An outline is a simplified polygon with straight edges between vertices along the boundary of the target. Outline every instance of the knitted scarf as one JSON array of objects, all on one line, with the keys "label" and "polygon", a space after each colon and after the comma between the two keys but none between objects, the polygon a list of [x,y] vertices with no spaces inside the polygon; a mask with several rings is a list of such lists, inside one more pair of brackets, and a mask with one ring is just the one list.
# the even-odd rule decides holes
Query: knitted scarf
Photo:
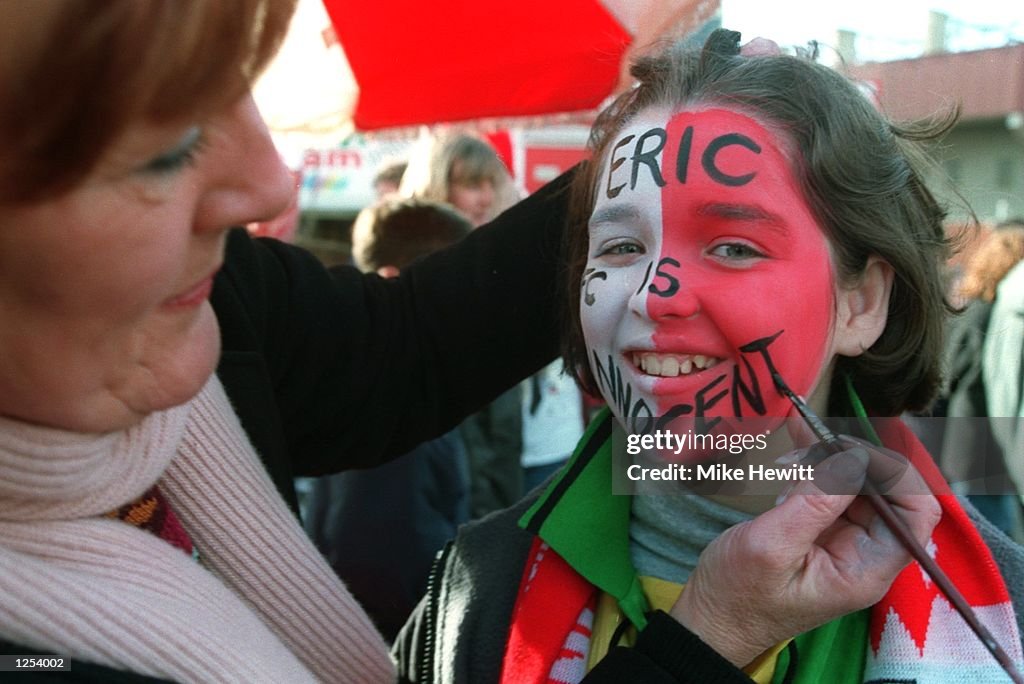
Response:
[{"label": "knitted scarf", "polygon": [[[625,617],[640,630],[646,625],[647,602],[630,559],[628,541],[629,497],[612,495],[611,415],[607,412],[592,424],[569,464],[519,522],[537,535],[524,568],[503,662],[502,683],[511,684],[552,682],[575,684],[584,676],[595,596],[602,591],[615,598]],[[801,684],[824,682],[898,682],[959,683],[1006,682],[1006,674],[915,561],[902,571],[879,603],[867,611],[846,616],[800,636],[779,657],[774,681]],[[986,545],[953,495],[938,495],[944,515],[928,543],[931,552],[1019,668],[1024,661],[1015,616],[1005,584]],[[923,447],[905,426],[889,420],[890,427],[881,434],[883,444],[907,456],[935,491],[942,491],[943,480]]]},{"label": "knitted scarf", "polygon": [[[0,418],[0,636],[34,649],[156,677],[185,681],[302,682],[312,681],[391,682],[395,674],[384,643],[366,616],[303,533],[258,461],[216,377],[190,403],[154,414],[125,432],[87,435],[34,426]],[[157,483],[198,551],[201,563],[158,536],[106,514],[136,499]]]}]

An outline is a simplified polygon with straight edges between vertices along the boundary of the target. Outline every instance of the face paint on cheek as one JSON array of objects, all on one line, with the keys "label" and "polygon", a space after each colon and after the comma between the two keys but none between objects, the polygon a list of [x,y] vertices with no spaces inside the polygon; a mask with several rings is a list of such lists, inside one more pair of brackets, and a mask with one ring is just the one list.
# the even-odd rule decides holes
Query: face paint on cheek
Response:
[{"label": "face paint on cheek", "polygon": [[[653,388],[659,415],[691,412],[695,417],[756,416],[784,417],[791,412],[790,404],[775,391],[768,365],[773,364],[797,393],[809,394],[825,362],[834,311],[833,280],[828,244],[793,179],[789,164],[770,132],[748,117],[724,109],[677,113],[668,121],[661,160],[661,247],[647,291],[647,312],[654,324],[653,345],[660,359]],[[761,255],[755,259],[723,258],[738,248]]]},{"label": "face paint on cheek", "polygon": [[605,271],[589,264],[585,269],[581,283],[580,300],[580,314],[589,365],[600,393],[624,426],[635,432],[646,432],[654,425],[655,413],[652,402],[632,383],[633,371],[613,342],[614,331],[621,329],[625,320],[631,317],[631,305],[636,292],[646,286],[640,282],[648,279],[652,266],[650,260],[641,260],[630,268]]},{"label": "face paint on cheek", "polygon": [[593,306],[596,301],[596,297],[594,293],[590,291],[591,282],[595,280],[607,280],[607,273],[594,268],[589,268],[584,271],[583,277],[582,290],[583,304],[587,306]]}]

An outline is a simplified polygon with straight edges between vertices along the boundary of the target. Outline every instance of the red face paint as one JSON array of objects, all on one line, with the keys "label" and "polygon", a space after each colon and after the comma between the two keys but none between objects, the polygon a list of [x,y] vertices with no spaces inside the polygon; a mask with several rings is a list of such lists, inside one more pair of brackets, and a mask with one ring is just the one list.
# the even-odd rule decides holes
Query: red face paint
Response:
[{"label": "red face paint", "polygon": [[768,367],[773,365],[797,393],[810,394],[830,356],[835,287],[828,244],[795,182],[777,137],[751,118],[731,111],[716,109],[672,115],[650,109],[620,133],[606,160],[591,225],[590,277],[581,302],[581,317],[595,375],[613,409],[628,430],[640,424],[648,411],[655,416],[673,414],[705,417],[750,416],[785,417],[792,407],[775,391]]}]

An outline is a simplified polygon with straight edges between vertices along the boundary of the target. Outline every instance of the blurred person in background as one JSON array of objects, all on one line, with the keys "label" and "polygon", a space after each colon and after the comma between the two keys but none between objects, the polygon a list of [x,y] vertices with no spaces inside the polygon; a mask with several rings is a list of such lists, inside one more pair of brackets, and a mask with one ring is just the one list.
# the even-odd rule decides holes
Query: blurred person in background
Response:
[{"label": "blurred person in background", "polygon": [[1006,458],[1013,458],[1013,452],[1005,452],[994,434],[993,425],[1016,422],[1004,416],[988,420],[987,392],[982,370],[982,356],[991,315],[996,303],[999,284],[1024,257],[1024,223],[1008,222],[999,225],[985,236],[966,262],[954,294],[965,307],[964,311],[951,322],[946,348],[946,377],[942,395],[946,402],[946,418],[939,465],[957,493],[965,494],[982,514],[1011,537],[1022,542],[1022,518],[1020,501],[1007,475]]},{"label": "blurred person in background", "polygon": [[586,426],[584,400],[581,392],[571,374],[564,372],[564,362],[557,360],[523,382],[521,386],[522,396],[523,446],[521,459],[524,493],[531,491],[560,469],[571,455]]},{"label": "blurred person in background", "polygon": [[449,203],[466,216],[475,228],[487,222],[516,201],[517,197],[507,168],[491,145],[481,138],[465,133],[452,133],[437,134],[421,141],[411,157],[400,187],[400,195]]},{"label": "blurred person in background", "polygon": [[373,181],[373,186],[377,199],[383,199],[389,195],[398,193],[401,182],[407,166],[407,162],[403,160],[391,160],[382,164],[375,173]]},{"label": "blurred person in background", "polygon": [[[994,439],[1004,455],[1004,460],[1011,479],[1018,492],[1024,492],[1024,430],[1020,424],[1024,414],[1024,305],[1024,262],[1017,262],[999,282],[983,345],[981,375],[985,390],[986,405]],[[1016,218],[1005,225],[1024,226],[1024,221]]]},{"label": "blurred person in background", "polygon": [[[469,520],[469,490],[466,457],[461,438],[453,431],[417,446],[410,453],[375,468],[351,471],[315,479],[308,497],[304,526],[314,543],[387,639],[391,641],[424,593],[434,556],[454,534],[459,525]],[[414,260],[455,243],[473,230],[467,219],[447,205],[423,200],[390,198],[361,211],[354,222],[352,238],[353,261],[360,270],[393,279]]]}]

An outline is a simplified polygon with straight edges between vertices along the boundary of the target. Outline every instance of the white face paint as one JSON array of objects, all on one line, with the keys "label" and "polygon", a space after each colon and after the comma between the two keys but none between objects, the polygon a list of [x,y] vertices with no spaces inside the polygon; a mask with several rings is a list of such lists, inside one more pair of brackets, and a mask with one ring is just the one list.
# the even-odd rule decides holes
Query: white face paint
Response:
[{"label": "white face paint", "polygon": [[592,371],[615,416],[628,430],[639,431],[652,416],[688,415],[709,429],[719,418],[737,416],[787,417],[791,407],[773,388],[770,369],[774,367],[797,393],[810,394],[831,357],[835,288],[828,245],[794,180],[787,160],[775,136],[751,118],[723,109],[681,112],[648,109],[616,135],[603,164],[590,226],[589,253],[581,290],[581,321]]}]

